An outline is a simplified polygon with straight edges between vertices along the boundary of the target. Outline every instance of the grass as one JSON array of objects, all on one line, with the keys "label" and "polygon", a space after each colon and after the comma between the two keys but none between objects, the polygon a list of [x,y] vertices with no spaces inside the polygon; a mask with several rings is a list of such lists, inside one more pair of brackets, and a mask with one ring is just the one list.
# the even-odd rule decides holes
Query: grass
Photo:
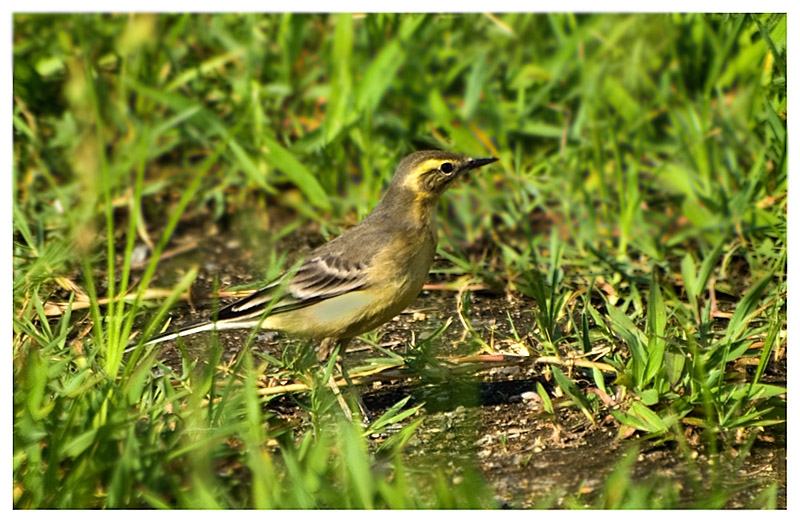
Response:
[{"label": "grass", "polygon": [[[534,324],[515,324],[517,338],[535,355],[562,358],[599,349],[615,372],[583,371],[578,377],[552,366],[551,380],[590,420],[610,411],[622,436],[633,430],[647,438],[680,441],[685,431],[698,431],[710,456],[771,424],[785,423],[786,388],[765,378],[786,362],[787,245],[786,15],[508,14],[497,15],[21,14],[14,15],[14,505],[20,508],[68,507],[453,508],[496,506],[491,489],[468,462],[459,475],[409,468],[403,450],[425,414],[401,403],[366,434],[400,421],[404,427],[375,452],[361,428],[343,422],[318,370],[299,347],[287,347],[281,360],[243,350],[230,367],[219,366],[224,348],[212,342],[205,363],[184,355],[182,374],[165,366],[147,349],[122,356],[134,328],[153,333],[199,272],[191,266],[161,300],[147,295],[162,255],[189,220],[224,220],[232,208],[268,208],[297,217],[272,239],[317,222],[325,235],[335,235],[370,211],[402,156],[417,149],[438,148],[501,159],[498,165],[450,190],[441,205],[440,252],[449,264],[437,277],[484,283],[534,302]],[[599,499],[574,501],[612,508],[687,506],[674,488],[631,482],[630,461],[623,461]],[[287,373],[312,387],[300,402],[310,417],[310,431],[297,431],[279,421],[258,392],[261,376]],[[285,253],[272,253],[262,276],[269,278],[289,266]],[[617,400],[609,410],[582,383],[588,381]],[[143,271],[132,268],[143,244],[150,253]],[[774,484],[759,497],[760,506],[775,506]],[[413,357],[418,362],[430,358],[434,335]],[[727,490],[719,486],[713,506],[723,506]]]}]

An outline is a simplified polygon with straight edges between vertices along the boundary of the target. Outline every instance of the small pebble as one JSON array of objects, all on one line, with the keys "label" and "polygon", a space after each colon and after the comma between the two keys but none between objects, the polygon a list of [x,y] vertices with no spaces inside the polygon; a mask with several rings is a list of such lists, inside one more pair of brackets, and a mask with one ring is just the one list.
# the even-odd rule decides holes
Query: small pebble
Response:
[{"label": "small pebble", "polygon": [[537,393],[533,391],[527,391],[520,394],[523,401],[541,401],[541,398],[538,393]]},{"label": "small pebble", "polygon": [[145,244],[142,243],[135,246],[132,252],[131,257],[131,263],[135,264],[145,261],[149,252],[149,247]]}]

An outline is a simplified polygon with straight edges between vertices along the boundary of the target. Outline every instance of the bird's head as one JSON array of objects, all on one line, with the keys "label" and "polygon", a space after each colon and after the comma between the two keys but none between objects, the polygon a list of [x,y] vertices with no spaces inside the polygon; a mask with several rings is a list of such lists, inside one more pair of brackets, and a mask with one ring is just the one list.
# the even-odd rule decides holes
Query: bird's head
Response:
[{"label": "bird's head", "polygon": [[405,157],[399,165],[383,199],[370,215],[369,221],[381,221],[388,226],[404,229],[420,229],[429,228],[435,221],[435,207],[439,197],[462,173],[496,161],[496,158],[480,158],[474,159],[466,156],[448,152],[431,150],[415,152]]},{"label": "bird's head", "polygon": [[435,200],[462,174],[468,171],[496,161],[496,158],[472,158],[463,155],[442,151],[430,150],[415,152],[405,157],[396,170],[392,184],[407,190],[414,194],[417,199]]}]

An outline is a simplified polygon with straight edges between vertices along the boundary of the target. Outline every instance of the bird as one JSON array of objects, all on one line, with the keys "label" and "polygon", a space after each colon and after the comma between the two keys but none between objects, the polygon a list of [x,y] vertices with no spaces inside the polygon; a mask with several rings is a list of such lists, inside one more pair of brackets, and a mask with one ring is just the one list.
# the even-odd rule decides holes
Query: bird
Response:
[{"label": "bird", "polygon": [[[433,263],[438,241],[436,209],[440,196],[464,173],[494,162],[497,158],[476,158],[439,150],[424,150],[409,154],[400,162],[380,203],[360,222],[337,237],[311,251],[295,270],[288,272],[252,294],[221,308],[214,319],[195,323],[150,338],[142,345],[149,345],[210,330],[253,329],[276,331],[295,337],[319,340],[316,357],[319,362],[326,362],[337,346],[342,355],[352,338],[375,329],[392,319],[412,303],[421,291]],[[359,406],[365,411],[359,397]]]}]

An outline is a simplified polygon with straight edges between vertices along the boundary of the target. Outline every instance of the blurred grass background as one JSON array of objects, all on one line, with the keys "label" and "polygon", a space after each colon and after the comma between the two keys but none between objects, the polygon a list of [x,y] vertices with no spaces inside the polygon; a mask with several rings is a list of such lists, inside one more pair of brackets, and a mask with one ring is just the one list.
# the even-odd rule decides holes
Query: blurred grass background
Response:
[{"label": "blurred grass background", "polygon": [[[621,431],[677,440],[687,426],[701,427],[710,453],[735,435],[750,442],[760,427],[785,421],[785,387],[763,380],[772,365],[786,364],[786,15],[622,14],[506,14],[157,14],[18,14],[14,16],[14,502],[16,507],[491,507],[493,494],[477,475],[457,484],[440,472],[428,476],[405,468],[402,449],[416,426],[412,423],[384,447],[392,474],[382,474],[360,428],[322,415],[331,403],[322,390],[311,412],[316,430],[295,437],[263,408],[256,384],[266,364],[248,354],[222,382],[214,372],[221,348],[214,348],[208,366],[178,377],[153,372],[155,353],[121,356],[151,280],[159,257],[182,218],[201,215],[219,219],[245,205],[294,213],[297,223],[318,222],[335,233],[369,213],[402,157],[417,149],[436,148],[501,159],[498,165],[450,190],[442,203],[440,252],[452,266],[447,273],[532,298],[537,322],[516,327],[538,355],[559,356],[610,347],[601,360],[615,368],[616,377],[590,370],[585,376],[601,392],[615,388],[620,405],[611,411]],[[554,381],[588,417],[596,418],[604,406],[554,366]],[[629,482],[624,493],[593,501],[602,507],[650,502]],[[151,242],[151,262],[142,275],[130,270],[136,244]],[[146,326],[151,332],[193,277],[191,270]],[[69,303],[58,318],[48,317],[50,302],[64,295]],[[87,312],[70,305],[84,298],[91,302]],[[403,420],[413,413],[400,407],[392,414]]]}]

